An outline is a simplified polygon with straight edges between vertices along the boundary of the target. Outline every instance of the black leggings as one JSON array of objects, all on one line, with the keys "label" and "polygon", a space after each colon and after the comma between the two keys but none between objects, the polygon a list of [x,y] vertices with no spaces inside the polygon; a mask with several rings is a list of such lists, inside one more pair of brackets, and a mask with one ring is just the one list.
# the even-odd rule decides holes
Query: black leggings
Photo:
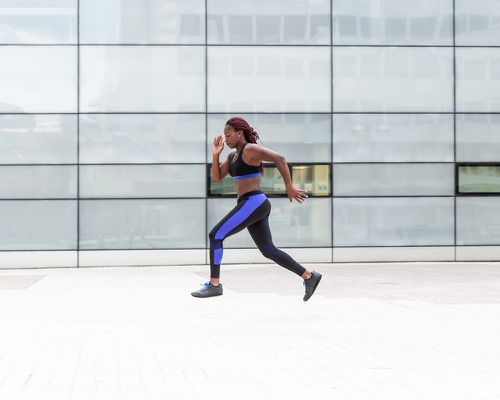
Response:
[{"label": "black leggings", "polygon": [[252,238],[263,255],[296,274],[302,276],[306,270],[286,253],[276,248],[273,243],[269,226],[268,218],[271,210],[271,204],[265,195],[260,191],[251,191],[243,195],[237,200],[237,204],[212,230],[209,235],[210,243],[210,264],[211,278],[219,279],[220,273],[220,266],[223,254],[223,240],[228,237],[246,228],[247,228]]}]

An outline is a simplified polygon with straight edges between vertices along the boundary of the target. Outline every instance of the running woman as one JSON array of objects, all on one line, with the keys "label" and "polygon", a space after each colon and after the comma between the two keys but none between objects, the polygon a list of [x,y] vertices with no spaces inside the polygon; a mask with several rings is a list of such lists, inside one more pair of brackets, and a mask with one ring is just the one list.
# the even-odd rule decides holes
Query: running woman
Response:
[{"label": "running woman", "polygon": [[[312,296],[322,277],[320,273],[307,270],[288,255],[274,246],[271,235],[268,219],[271,209],[271,204],[265,195],[260,190],[260,181],[263,170],[262,161],[272,162],[276,165],[284,180],[289,201],[295,200],[302,204],[308,196],[306,192],[293,186],[288,166],[283,156],[271,150],[256,144],[259,136],[245,120],[237,116],[228,120],[224,128],[224,135],[220,135],[215,138],[213,144],[213,158],[211,170],[211,177],[213,182],[220,182],[228,173],[233,177],[238,197],[236,206],[215,226],[209,234],[210,244],[210,281],[206,283],[198,291],[192,292],[192,296],[203,298],[223,295],[223,287],[219,280],[224,239],[247,228],[252,238],[263,255],[285,268],[293,272],[304,279],[305,294],[302,300],[306,301]],[[235,149],[220,166],[219,157],[224,147],[224,141],[230,149]]]}]

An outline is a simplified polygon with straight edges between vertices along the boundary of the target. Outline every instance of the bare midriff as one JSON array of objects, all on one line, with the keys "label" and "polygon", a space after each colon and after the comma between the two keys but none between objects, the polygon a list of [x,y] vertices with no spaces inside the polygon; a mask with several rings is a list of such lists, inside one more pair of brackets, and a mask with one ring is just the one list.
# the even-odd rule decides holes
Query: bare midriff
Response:
[{"label": "bare midriff", "polygon": [[246,193],[251,191],[260,190],[260,183],[261,177],[256,177],[258,178],[251,178],[239,180],[234,181],[237,193],[238,198],[239,197]]}]

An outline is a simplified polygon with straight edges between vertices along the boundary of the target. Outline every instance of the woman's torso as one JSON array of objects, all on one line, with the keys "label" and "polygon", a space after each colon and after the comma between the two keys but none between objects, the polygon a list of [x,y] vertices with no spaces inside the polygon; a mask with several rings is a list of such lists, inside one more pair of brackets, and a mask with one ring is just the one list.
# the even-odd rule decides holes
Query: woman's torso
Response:
[{"label": "woman's torso", "polygon": [[260,189],[260,180],[261,175],[260,171],[261,165],[251,165],[244,161],[245,154],[244,150],[245,146],[243,146],[239,154],[235,153],[233,154],[229,168],[230,175],[233,176],[238,198],[239,197],[248,192],[258,190]]}]

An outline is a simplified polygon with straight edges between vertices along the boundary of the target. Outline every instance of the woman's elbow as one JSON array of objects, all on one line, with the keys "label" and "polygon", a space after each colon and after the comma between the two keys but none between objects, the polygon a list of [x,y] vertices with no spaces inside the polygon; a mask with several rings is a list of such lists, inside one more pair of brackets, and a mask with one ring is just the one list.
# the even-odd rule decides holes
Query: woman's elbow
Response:
[{"label": "woman's elbow", "polygon": [[275,164],[284,164],[286,165],[287,163],[285,157],[282,155],[278,155],[275,160]]}]

